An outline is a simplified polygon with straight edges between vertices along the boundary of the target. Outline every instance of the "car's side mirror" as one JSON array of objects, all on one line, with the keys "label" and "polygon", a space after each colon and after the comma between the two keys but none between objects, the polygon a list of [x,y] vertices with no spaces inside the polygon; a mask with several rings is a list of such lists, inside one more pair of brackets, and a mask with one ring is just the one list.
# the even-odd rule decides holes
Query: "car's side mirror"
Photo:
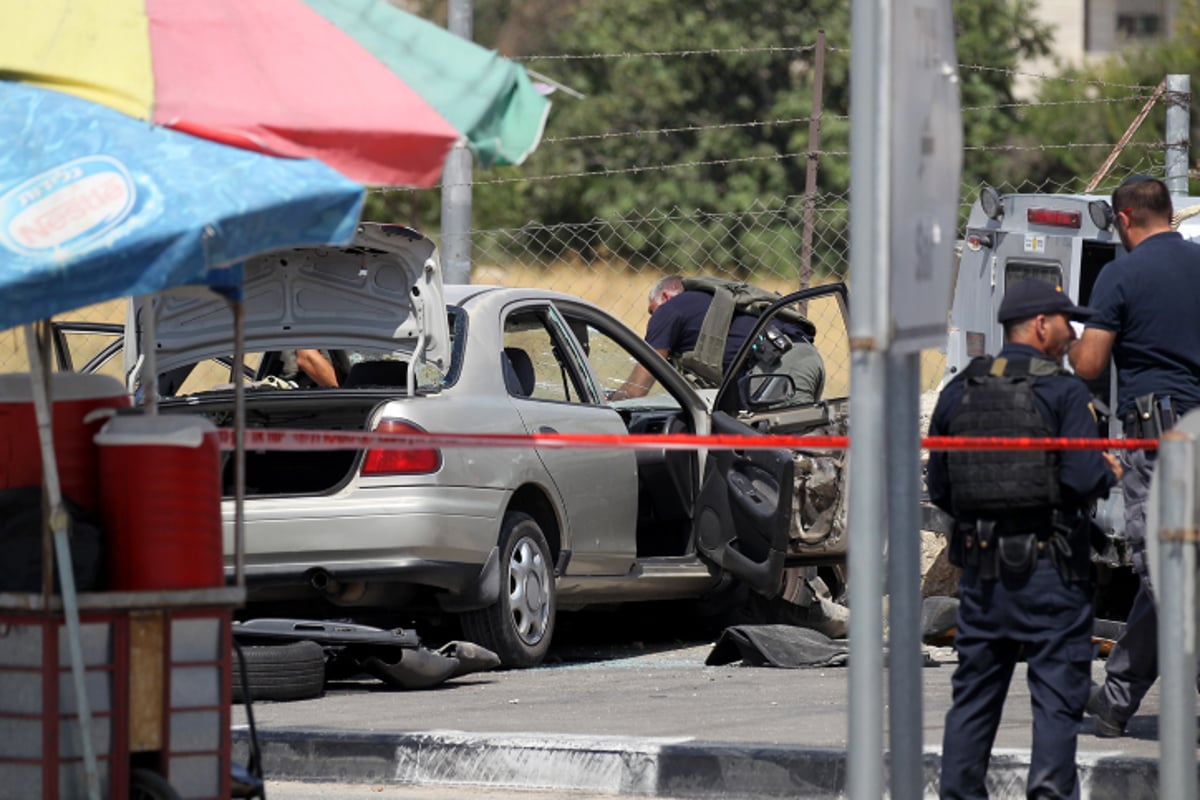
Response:
[{"label": "car's side mirror", "polygon": [[796,389],[793,379],[790,375],[781,373],[762,373],[743,376],[738,381],[738,387],[742,408],[748,410],[758,410],[773,407],[793,399],[796,393]]}]

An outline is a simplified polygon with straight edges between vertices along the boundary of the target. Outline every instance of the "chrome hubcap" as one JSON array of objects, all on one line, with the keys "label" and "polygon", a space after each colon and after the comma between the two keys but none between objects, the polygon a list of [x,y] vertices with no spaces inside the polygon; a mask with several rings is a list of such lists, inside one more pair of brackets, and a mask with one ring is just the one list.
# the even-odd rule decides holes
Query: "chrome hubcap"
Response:
[{"label": "chrome hubcap", "polygon": [[522,641],[529,645],[536,645],[545,636],[549,613],[549,582],[553,579],[540,549],[531,539],[522,537],[513,549],[509,566],[509,601],[514,627]]}]

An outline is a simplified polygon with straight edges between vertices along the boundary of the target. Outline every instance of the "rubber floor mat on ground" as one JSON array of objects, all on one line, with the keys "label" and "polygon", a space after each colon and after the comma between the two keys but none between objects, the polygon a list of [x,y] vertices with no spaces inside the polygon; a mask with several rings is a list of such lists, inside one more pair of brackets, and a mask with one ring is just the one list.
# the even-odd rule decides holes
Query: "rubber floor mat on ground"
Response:
[{"label": "rubber floor mat on ground", "polygon": [[849,653],[848,641],[834,640],[815,630],[787,625],[744,625],[729,627],[724,630],[705,661],[707,665],[724,665],[740,660],[749,666],[768,666],[788,668],[845,666]]}]

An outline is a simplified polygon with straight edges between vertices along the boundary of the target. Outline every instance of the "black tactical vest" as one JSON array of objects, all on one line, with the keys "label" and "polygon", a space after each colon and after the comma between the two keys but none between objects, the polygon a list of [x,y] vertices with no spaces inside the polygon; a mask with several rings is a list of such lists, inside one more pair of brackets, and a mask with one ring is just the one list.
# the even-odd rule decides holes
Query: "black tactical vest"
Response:
[{"label": "black tactical vest", "polygon": [[[947,457],[953,510],[960,519],[991,518],[1009,518],[1048,512],[1060,505],[1061,493],[1058,472],[1060,453],[1052,450],[966,450],[949,452]],[[963,397],[958,410],[949,425],[949,436],[1049,437],[1054,435],[1036,405],[1032,388],[1037,378],[1066,373],[1059,365],[1045,358],[1011,362],[1004,358],[983,357],[973,360],[965,372]]]}]

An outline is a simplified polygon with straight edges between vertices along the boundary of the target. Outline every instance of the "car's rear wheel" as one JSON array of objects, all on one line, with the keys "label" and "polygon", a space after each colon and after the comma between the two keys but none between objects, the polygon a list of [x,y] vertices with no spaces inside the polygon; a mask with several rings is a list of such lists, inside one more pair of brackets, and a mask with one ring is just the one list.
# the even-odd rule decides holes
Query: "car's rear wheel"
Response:
[{"label": "car's rear wheel", "polygon": [[550,644],[556,616],[555,586],[551,554],[542,530],[533,518],[522,512],[510,512],[505,515],[499,539],[501,592],[498,602],[487,608],[462,614],[461,622],[465,637],[495,652],[505,667],[526,667],[538,665],[545,656]]}]

